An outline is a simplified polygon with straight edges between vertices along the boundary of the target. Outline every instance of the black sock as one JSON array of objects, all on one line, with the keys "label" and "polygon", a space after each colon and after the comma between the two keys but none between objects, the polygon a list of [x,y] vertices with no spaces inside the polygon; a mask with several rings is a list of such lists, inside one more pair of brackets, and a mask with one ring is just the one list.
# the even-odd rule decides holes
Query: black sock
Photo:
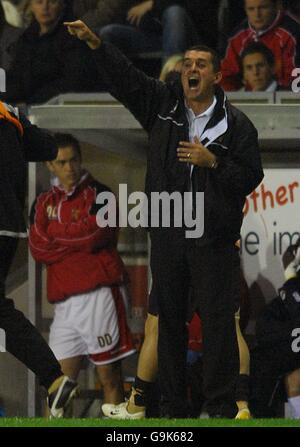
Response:
[{"label": "black sock", "polygon": [[235,400],[238,401],[249,401],[249,376],[245,374],[240,374],[238,377],[237,381],[236,390],[235,395],[236,393]]},{"label": "black sock", "polygon": [[136,392],[134,395],[134,404],[137,406],[141,406],[145,407],[146,406],[147,396],[149,395],[149,391],[153,385],[153,384],[154,383],[145,381],[136,376],[134,386],[134,388]]}]

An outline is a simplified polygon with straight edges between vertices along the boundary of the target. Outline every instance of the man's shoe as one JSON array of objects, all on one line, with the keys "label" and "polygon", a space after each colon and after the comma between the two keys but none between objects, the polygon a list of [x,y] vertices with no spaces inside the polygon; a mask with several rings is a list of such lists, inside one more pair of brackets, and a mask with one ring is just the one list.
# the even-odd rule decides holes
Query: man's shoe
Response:
[{"label": "man's shoe", "polygon": [[247,420],[252,418],[250,411],[248,408],[244,408],[244,409],[239,410],[236,416],[235,415],[235,419]]},{"label": "man's shoe", "polygon": [[78,392],[78,384],[74,381],[70,379],[66,376],[64,376],[61,382],[55,390],[48,394],[47,401],[50,412],[50,418],[62,418],[66,409],[69,405],[72,399]]},{"label": "man's shoe", "polygon": [[128,420],[129,419],[135,420],[136,419],[141,419],[145,418],[145,410],[142,410],[138,412],[134,413],[130,413],[127,411],[127,407],[128,403],[126,402],[122,402],[122,403],[118,405],[108,404],[103,404],[102,406],[102,410],[103,414],[109,418],[114,419]]}]

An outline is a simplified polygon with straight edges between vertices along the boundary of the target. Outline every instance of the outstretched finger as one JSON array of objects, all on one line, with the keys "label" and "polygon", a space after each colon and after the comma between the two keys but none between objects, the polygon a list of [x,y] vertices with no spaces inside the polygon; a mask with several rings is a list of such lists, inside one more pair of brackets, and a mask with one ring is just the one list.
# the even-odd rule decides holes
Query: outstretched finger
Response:
[{"label": "outstretched finger", "polygon": [[84,23],[80,20],[76,20],[78,21],[68,22],[63,22],[64,25],[69,27],[76,28],[78,29],[83,27],[84,25]]}]

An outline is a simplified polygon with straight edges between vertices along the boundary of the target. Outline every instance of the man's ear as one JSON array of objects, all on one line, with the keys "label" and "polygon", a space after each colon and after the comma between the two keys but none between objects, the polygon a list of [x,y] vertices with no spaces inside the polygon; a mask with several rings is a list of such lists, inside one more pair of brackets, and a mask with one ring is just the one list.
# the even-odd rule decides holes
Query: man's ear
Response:
[{"label": "man's ear", "polygon": [[54,171],[53,167],[52,162],[48,161],[47,160],[46,165],[49,170],[49,171],[53,173]]},{"label": "man's ear", "polygon": [[222,72],[220,71],[215,74],[215,79],[214,84],[216,85],[220,83],[222,79]]}]

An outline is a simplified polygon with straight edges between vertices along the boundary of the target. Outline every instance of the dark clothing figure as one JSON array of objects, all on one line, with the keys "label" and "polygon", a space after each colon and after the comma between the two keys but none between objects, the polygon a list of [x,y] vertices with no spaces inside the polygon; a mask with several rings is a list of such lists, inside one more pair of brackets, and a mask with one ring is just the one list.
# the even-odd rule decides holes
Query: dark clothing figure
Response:
[{"label": "dark clothing figure", "polygon": [[139,3],[141,3],[137,0],[73,0],[73,11],[74,15],[88,25],[91,29],[95,30],[112,23],[126,23],[126,14],[129,9]]},{"label": "dark clothing figure", "polygon": [[2,4],[0,2],[0,68],[7,70],[9,69],[13,59],[14,53],[14,49],[15,43],[21,34],[23,29],[10,25],[6,20]]},{"label": "dark clothing figure", "polygon": [[[216,88],[215,96],[216,102],[213,114],[201,136],[202,143],[218,157],[218,169],[194,167],[192,177],[193,191],[205,191],[204,212],[204,234],[196,239],[185,239],[185,228],[176,228],[172,219],[172,206],[170,228],[163,228],[160,220],[158,228],[150,228],[151,244],[151,267],[153,279],[159,289],[159,335],[158,348],[159,378],[165,403],[164,414],[173,417],[186,417],[186,359],[187,337],[186,323],[189,286],[193,287],[196,298],[196,307],[202,317],[203,331],[203,384],[209,414],[234,415],[234,411],[224,403],[239,400],[236,392],[239,372],[239,358],[234,316],[239,303],[240,270],[239,253],[234,243],[239,239],[245,198],[260,182],[263,177],[256,130],[248,118],[228,102],[220,88]],[[149,145],[146,182],[146,191],[150,200],[151,192],[178,192],[182,195],[191,188],[191,175],[186,163],[179,163],[177,156],[177,149],[180,141],[189,141],[189,125],[181,83],[166,84],[149,77],[139,71],[113,46],[102,41],[100,48],[93,52],[99,74],[110,87],[110,92],[129,109],[149,134]]]},{"label": "dark clothing figure", "polygon": [[[71,92],[83,92],[92,91],[94,88],[95,67],[84,44],[76,39],[69,35],[62,23],[65,18],[61,18],[53,30],[43,35],[39,35],[39,25],[35,20],[16,42],[15,58],[7,75],[7,91],[4,96],[5,100],[15,103],[19,102],[23,102],[31,104],[45,102],[51,98],[62,93]],[[81,64],[78,64],[78,60],[85,61]]]},{"label": "dark clothing figure", "polygon": [[15,309],[13,301],[6,298],[5,289],[5,283],[17,246],[18,237],[26,237],[26,227],[23,215],[23,209],[26,191],[26,161],[34,161],[51,160],[56,157],[57,149],[53,138],[33,125],[21,114],[18,120],[16,109],[8,109],[0,102],[0,192],[1,196],[0,225],[0,251],[1,255],[0,266],[0,328],[6,332],[6,350],[22,362],[38,376],[41,384],[48,389],[53,382],[62,375],[60,366],[46,342],[37,330],[21,312]]},{"label": "dark clothing figure", "polygon": [[198,40],[194,44],[199,43],[207,45],[213,48],[216,48],[218,36],[217,29],[218,31],[218,12],[219,0],[154,0],[154,5],[153,12],[160,20],[165,9],[172,5],[177,5],[185,8],[194,25],[198,35]]},{"label": "dark clothing figure", "polygon": [[299,346],[300,324],[300,279],[297,277],[287,281],[279,291],[279,295],[268,304],[262,314],[257,321],[256,328],[257,346],[253,351],[251,355],[251,366],[252,388],[251,408],[255,417],[274,417],[278,416],[277,409],[279,401],[282,404],[286,397],[284,387],[283,379],[285,375],[299,368],[300,368],[300,350]]}]

